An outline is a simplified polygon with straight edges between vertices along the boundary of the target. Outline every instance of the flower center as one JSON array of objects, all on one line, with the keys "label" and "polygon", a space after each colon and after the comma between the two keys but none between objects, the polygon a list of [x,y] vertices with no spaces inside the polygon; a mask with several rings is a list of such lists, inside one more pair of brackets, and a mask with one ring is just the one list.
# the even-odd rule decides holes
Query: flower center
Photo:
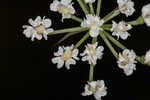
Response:
[{"label": "flower center", "polygon": [[71,58],[72,56],[72,51],[66,51],[62,54],[61,58],[63,58],[61,59],[65,61]]},{"label": "flower center", "polygon": [[40,26],[35,27],[35,29],[37,32],[37,34],[41,34],[45,31],[45,27],[42,25],[38,25]]},{"label": "flower center", "polygon": [[89,56],[94,56],[96,54],[96,50],[92,47],[94,46],[88,46],[89,54]]},{"label": "flower center", "polygon": [[89,86],[88,90],[93,92],[94,94],[98,89],[99,88],[101,87],[99,85],[96,85],[96,87]]},{"label": "flower center", "polygon": [[128,9],[127,10],[127,5],[125,3],[121,8],[122,11],[127,11]]},{"label": "flower center", "polygon": [[124,58],[124,61],[121,62],[122,67],[123,66],[127,66],[125,65],[129,64],[129,57],[125,54],[121,56]]},{"label": "flower center", "polygon": [[63,5],[60,5],[58,8],[58,12],[62,14],[68,14],[70,11],[71,10],[67,7]]},{"label": "flower center", "polygon": [[122,25],[118,24],[114,29],[114,32],[121,32],[123,29]]},{"label": "flower center", "polygon": [[97,25],[95,21],[93,21],[91,22],[89,27],[92,28],[93,27],[97,27]]}]

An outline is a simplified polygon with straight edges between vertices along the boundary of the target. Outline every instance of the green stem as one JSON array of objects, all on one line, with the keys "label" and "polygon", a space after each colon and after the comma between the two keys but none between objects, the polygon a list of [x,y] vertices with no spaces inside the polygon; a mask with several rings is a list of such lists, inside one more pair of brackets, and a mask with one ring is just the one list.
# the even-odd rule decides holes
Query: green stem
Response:
[{"label": "green stem", "polygon": [[80,23],[83,21],[81,18],[77,17],[72,15],[72,19]]},{"label": "green stem", "polygon": [[74,49],[78,48],[89,36],[89,32],[87,32],[81,39],[81,40],[77,42],[77,43],[74,47]]},{"label": "green stem", "polygon": [[90,13],[93,14],[94,14],[94,10],[93,5],[90,1],[89,5],[90,9]]},{"label": "green stem", "polygon": [[62,37],[56,44],[58,44],[62,42],[71,36],[77,34],[81,32],[71,32],[73,33],[69,33]]},{"label": "green stem", "polygon": [[98,0],[97,2],[97,6],[96,15],[99,16],[100,15],[101,3],[102,0]]},{"label": "green stem", "polygon": [[117,60],[118,58],[118,54],[112,46],[111,44],[106,37],[104,33],[104,31],[100,31],[100,35],[108,47],[112,53],[116,58]]},{"label": "green stem", "polygon": [[104,33],[112,43],[113,43],[120,48],[124,50],[124,49],[128,49],[127,48],[114,38],[109,34],[110,33],[105,32]]},{"label": "green stem", "polygon": [[110,31],[112,27],[112,24],[105,24],[100,27],[103,28],[105,30]]},{"label": "green stem", "polygon": [[89,75],[89,80],[90,82],[93,81],[94,68],[94,65],[92,64],[90,64],[90,68]]},{"label": "green stem", "polygon": [[92,39],[92,42],[93,44],[96,43],[97,39],[97,37],[96,37]]},{"label": "green stem", "polygon": [[[128,48],[125,47],[125,46],[111,36],[109,33],[105,32],[103,33],[107,36],[110,41],[123,50]],[[144,60],[141,60],[143,59],[139,56],[136,56],[136,60],[140,62],[142,64],[144,64]]]},{"label": "green stem", "polygon": [[104,17],[103,19],[105,24],[107,22],[110,20],[120,14],[120,10],[117,8],[115,9]]},{"label": "green stem", "polygon": [[[94,70],[94,66],[95,65],[91,64],[90,65],[89,78],[90,83],[92,80],[93,82]],[[93,38],[92,39],[92,44],[93,44],[97,41],[97,37]]]},{"label": "green stem", "polygon": [[88,28],[79,27],[75,27],[74,28],[70,28],[64,29],[56,30],[53,32],[47,34],[49,35],[55,35],[69,32],[79,32],[88,30]]},{"label": "green stem", "polygon": [[144,24],[144,20],[142,16],[139,16],[136,20],[128,22],[127,23],[132,25],[136,25],[134,26]]},{"label": "green stem", "polygon": [[80,6],[85,14],[85,15],[89,13],[87,7],[85,5],[83,0],[77,0]]}]

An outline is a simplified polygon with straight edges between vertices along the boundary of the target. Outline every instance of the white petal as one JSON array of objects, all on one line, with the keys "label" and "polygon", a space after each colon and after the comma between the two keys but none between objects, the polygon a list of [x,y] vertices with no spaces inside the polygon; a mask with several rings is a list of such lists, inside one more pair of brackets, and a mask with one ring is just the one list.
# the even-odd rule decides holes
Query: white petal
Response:
[{"label": "white petal", "polygon": [[75,10],[72,5],[69,5],[68,7],[70,10],[70,14],[75,14]]},{"label": "white petal", "polygon": [[148,27],[150,27],[150,15],[149,17],[144,19],[144,20]]},{"label": "white petal", "polygon": [[58,52],[54,53],[54,56],[61,56],[62,55],[64,50],[62,49],[64,48],[60,47],[58,48]]},{"label": "white petal", "polygon": [[84,20],[81,24],[81,27],[88,27],[85,19]]},{"label": "white petal", "polygon": [[74,49],[72,53],[72,57],[77,60],[79,60],[78,56],[77,58],[79,51],[78,49]]},{"label": "white petal", "polygon": [[146,52],[145,59],[145,63],[150,63],[150,50]]},{"label": "white petal", "polygon": [[46,28],[46,33],[48,34],[54,31],[52,28],[48,28],[47,30]]},{"label": "white petal", "polygon": [[42,35],[34,34],[34,37],[39,40],[41,40],[42,39]]},{"label": "white petal", "polygon": [[55,12],[58,11],[58,7],[60,4],[60,2],[58,0],[54,0],[53,3],[50,4],[50,10],[55,11]]},{"label": "white petal", "polygon": [[85,49],[83,53],[80,53],[80,56],[83,56],[87,54],[86,50]]},{"label": "white petal", "polygon": [[44,30],[43,35],[44,39],[47,40],[48,39],[47,34],[46,30],[45,32]]},{"label": "white petal", "polygon": [[67,6],[73,1],[71,0],[61,0],[61,4],[65,5],[66,6]]},{"label": "white petal", "polygon": [[104,47],[102,46],[98,46],[96,50],[96,52],[100,52],[104,51]]},{"label": "white petal", "polygon": [[86,2],[84,3],[90,3],[88,2],[94,3],[96,1],[94,0],[83,0]]},{"label": "white petal", "polygon": [[90,32],[90,36],[93,37],[97,37],[99,34],[99,30],[91,29]]},{"label": "white petal", "polygon": [[49,19],[44,19],[42,22],[43,25],[47,28],[51,26],[51,20]]},{"label": "white petal", "polygon": [[120,37],[124,40],[126,40],[128,37],[129,36],[131,35],[127,32],[121,32]]},{"label": "white petal", "polygon": [[63,23],[64,19],[68,19],[71,18],[71,14],[62,14],[62,20],[61,20]]},{"label": "white petal", "polygon": [[64,47],[65,52],[66,51],[69,51],[73,49],[74,45],[72,44],[73,45]]},{"label": "white petal", "polygon": [[41,17],[39,16],[38,15],[34,21],[31,19],[29,19],[29,23],[33,26],[35,27],[41,24]]},{"label": "white petal", "polygon": [[131,64],[128,65],[128,67],[124,68],[124,72],[127,76],[131,76],[129,75],[133,74],[133,70],[136,70],[135,66],[137,65],[131,63]]},{"label": "white petal", "polygon": [[77,64],[76,63],[76,61],[72,59],[68,59],[70,60],[67,60],[65,64],[67,69],[71,69],[70,68],[71,63],[73,65]]},{"label": "white petal", "polygon": [[24,25],[23,28],[27,28],[23,31],[23,34],[28,38],[30,38],[32,35],[33,34],[36,32],[31,26],[28,26]]},{"label": "white petal", "polygon": [[83,56],[81,60],[84,61],[88,61],[89,59],[89,57],[88,56],[84,56],[84,58]]},{"label": "white petal", "polygon": [[89,85],[86,84],[84,88],[85,92],[82,93],[82,96],[88,96],[93,94],[93,92],[88,90],[89,89]]},{"label": "white petal", "polygon": [[52,58],[52,62],[55,64],[58,63],[57,66],[58,69],[62,68],[64,64],[64,61],[60,58],[62,57],[54,57],[56,58]]}]

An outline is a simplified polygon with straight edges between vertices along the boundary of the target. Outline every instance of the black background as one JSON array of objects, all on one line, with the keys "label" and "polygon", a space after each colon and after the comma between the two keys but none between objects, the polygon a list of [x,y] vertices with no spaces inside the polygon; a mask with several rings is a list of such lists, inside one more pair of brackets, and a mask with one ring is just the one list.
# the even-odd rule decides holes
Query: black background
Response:
[{"label": "black background", "polygon": [[[49,5],[53,0],[9,0],[6,6],[0,6],[4,10],[3,14],[6,15],[6,20],[2,20],[1,22],[7,24],[7,26],[4,32],[2,33],[7,35],[6,42],[2,42],[1,51],[2,54],[1,67],[2,78],[0,83],[2,83],[1,87],[2,93],[0,97],[5,96],[0,100],[8,100],[8,98],[16,100],[27,100],[31,99],[34,100],[38,99],[45,100],[80,100],[78,99],[87,100],[94,100],[94,96],[83,97],[79,94],[84,91],[84,86],[87,82],[88,78],[89,65],[84,62],[78,62],[76,66],[71,66],[71,70],[68,70],[64,67],[59,70],[51,63],[51,59],[53,56],[53,52],[57,51],[58,45],[56,45],[53,45],[64,35],[50,36],[48,41],[44,40],[31,42],[31,40],[26,38],[22,33],[22,25],[28,25],[28,19],[31,18],[35,19],[37,15],[38,16],[45,16],[52,19],[53,27],[55,29],[61,29],[66,28],[75,27],[80,25],[80,23],[70,20],[72,19],[66,20],[62,24],[61,20],[61,16],[57,13],[51,12],[49,9]],[[137,69],[132,76],[128,77],[124,75],[122,70],[118,68],[117,64],[115,59],[109,50],[105,45],[102,39],[99,39],[99,44],[104,46],[105,48],[103,59],[99,61],[95,69],[94,78],[96,80],[105,80],[105,83],[108,88],[107,90],[108,92],[107,96],[102,99],[105,100],[150,100],[150,93],[149,95],[150,87],[150,67],[145,66],[138,63],[137,65]],[[137,26],[130,31],[131,35],[126,41],[119,40],[130,49],[134,49],[137,55],[143,55],[150,47],[150,39],[149,41],[150,33],[150,29],[145,25]],[[117,21],[122,20],[128,21],[136,19],[141,13],[142,6],[149,3],[149,0],[132,0],[136,2],[135,3],[136,12],[130,17],[126,18],[124,14],[112,19]],[[103,0],[102,3],[101,17],[103,17],[113,9],[117,6],[116,0]],[[72,37],[68,39],[64,42],[59,45],[68,45],[74,44],[85,34],[83,33]],[[82,17],[83,13],[79,7],[79,5],[75,2],[74,6],[76,9],[76,16]],[[81,45],[80,50],[82,52],[84,45]],[[118,52],[122,50],[116,48]],[[92,40],[90,39],[85,42],[89,42]],[[7,54],[3,54],[3,52],[7,52]]]}]

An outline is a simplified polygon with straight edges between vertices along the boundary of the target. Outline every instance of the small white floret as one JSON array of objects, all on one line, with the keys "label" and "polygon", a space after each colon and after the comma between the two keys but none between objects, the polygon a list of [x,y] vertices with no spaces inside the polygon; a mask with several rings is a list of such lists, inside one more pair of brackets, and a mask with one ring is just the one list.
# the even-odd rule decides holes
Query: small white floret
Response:
[{"label": "small white floret", "polygon": [[133,50],[130,50],[126,49],[121,53],[119,53],[119,58],[117,62],[119,67],[119,68],[123,69],[125,74],[128,76],[132,74],[135,69],[136,71],[136,67],[135,63],[138,63],[135,61],[136,55]]},{"label": "small white floret", "polygon": [[97,60],[99,59],[103,59],[102,58],[104,47],[102,46],[98,46],[98,42],[94,43],[96,44],[87,44],[87,46],[85,46],[86,48],[83,53],[80,54],[82,57],[83,55],[82,60],[83,61],[88,61],[90,65],[91,64],[96,65],[97,64]]},{"label": "small white floret", "polygon": [[103,29],[101,28],[99,28],[103,25],[104,21],[105,20],[101,20],[100,17],[96,16],[94,16],[91,14],[87,14],[86,16],[86,20],[85,18],[84,20],[81,24],[81,27],[85,27],[90,28],[90,36],[93,37],[97,37],[99,35],[99,31]]},{"label": "small white floret", "polygon": [[59,47],[58,51],[54,53],[54,57],[55,56],[57,57],[52,58],[52,63],[56,64],[57,62],[57,68],[59,69],[63,67],[65,63],[66,68],[69,69],[70,69],[70,65],[75,65],[76,64],[76,60],[78,60],[80,59],[76,56],[78,56],[78,51],[79,53],[78,49],[73,49],[74,46],[72,44],[69,48],[69,46],[66,47],[62,46],[64,47]]},{"label": "small white floret", "polygon": [[49,33],[53,32],[53,29],[49,27],[51,27],[51,20],[49,19],[45,19],[45,18],[44,16],[42,20],[40,16],[38,16],[35,20],[29,19],[29,21],[28,21],[30,25],[25,25],[22,27],[26,30],[23,31],[23,33],[27,38],[31,38],[32,41],[34,41],[34,37],[35,38],[39,40],[43,39],[41,38],[44,37],[46,41],[47,39],[48,32]]},{"label": "small white floret", "polygon": [[133,28],[132,27],[131,25],[126,23],[123,21],[119,22],[118,24],[114,21],[111,22],[113,23],[112,26],[111,30],[113,33],[112,34],[113,36],[117,36],[118,40],[119,38],[119,37],[124,40],[125,40],[129,37],[127,36],[131,36],[130,35],[127,31]]},{"label": "small white floret", "polygon": [[82,97],[83,96],[95,95],[94,96],[96,100],[101,100],[101,96],[102,97],[107,95],[107,90],[106,92],[107,87],[106,89],[105,84],[103,80],[98,80],[96,81],[88,82],[88,84],[86,84],[84,89],[86,90],[82,93]]},{"label": "small white floret", "polygon": [[59,0],[54,0],[53,3],[50,4],[50,10],[56,12],[60,12],[58,13],[62,14],[62,23],[64,19],[68,19],[71,18],[72,15],[75,14],[75,10],[72,5],[73,5],[72,0],[65,0],[57,1]]},{"label": "small white floret", "polygon": [[132,15],[135,11],[134,6],[134,2],[130,0],[117,0],[118,5],[120,12],[126,15],[127,17]]}]

